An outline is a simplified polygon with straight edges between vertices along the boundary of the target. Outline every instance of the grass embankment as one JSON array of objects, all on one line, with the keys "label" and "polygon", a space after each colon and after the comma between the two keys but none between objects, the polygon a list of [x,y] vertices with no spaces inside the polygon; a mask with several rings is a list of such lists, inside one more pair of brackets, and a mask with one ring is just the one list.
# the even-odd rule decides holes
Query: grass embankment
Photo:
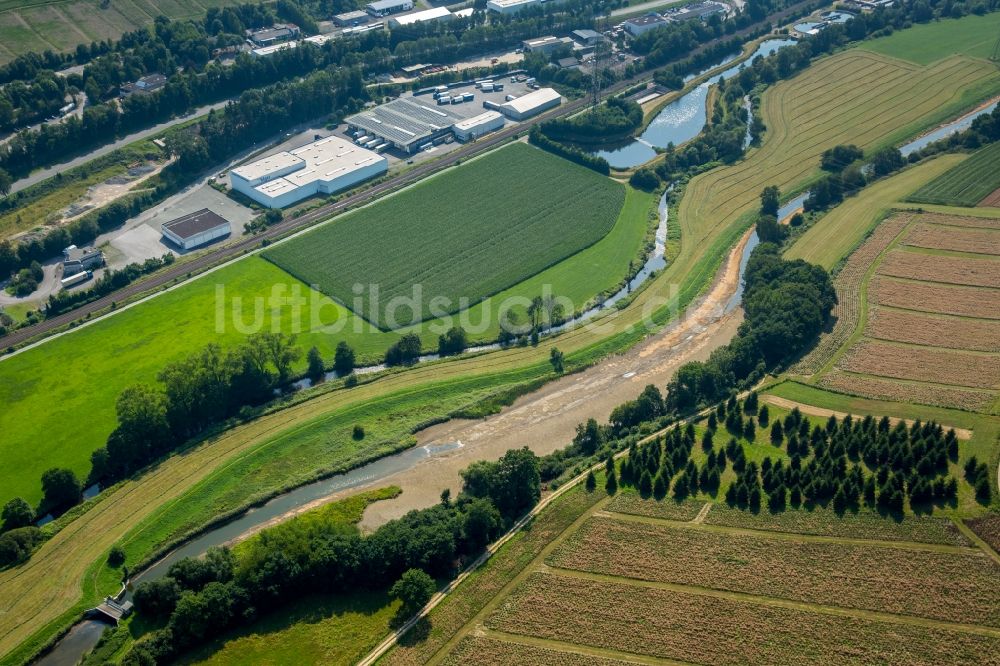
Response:
[{"label": "grass embankment", "polygon": [[[0,472],[0,503],[19,495],[34,503],[40,498],[40,474],[52,466],[66,466],[85,477],[91,452],[101,445],[114,426],[114,402],[123,389],[135,383],[154,384],[156,375],[168,363],[185,357],[211,342],[226,346],[235,345],[249,333],[261,330],[277,330],[298,336],[298,344],[306,349],[315,344],[329,360],[338,341],[346,341],[356,350],[360,362],[377,362],[403,331],[385,334],[341,305],[257,256],[251,256],[70,334],[46,341],[40,346],[0,360],[0,401],[7,407],[0,415],[0,429],[9,434],[0,445],[0,451],[11,463]],[[498,305],[508,298],[531,299],[549,285],[553,293],[582,305],[599,294],[616,288],[638,258],[655,211],[656,196],[627,187],[625,200],[611,231],[590,247],[502,292],[489,302],[475,305],[456,322],[468,327],[488,324],[469,334],[473,341],[494,340],[498,334]],[[419,329],[425,348],[435,348],[437,336],[452,325],[450,319],[431,322]],[[545,198],[541,180],[537,195]],[[365,210],[379,211],[381,203]],[[393,224],[406,224],[405,220],[393,220]],[[479,268],[465,266],[474,274]]]},{"label": "grass embankment", "polygon": [[[464,309],[461,304],[478,303],[556,264],[608,235],[624,203],[625,186],[533,147],[515,143],[460,168],[449,170],[387,199],[304,234],[263,253],[265,258],[386,329]],[[394,299],[417,298],[421,301],[388,313]]]},{"label": "grass embankment", "polygon": [[922,65],[927,65],[954,54],[961,54],[984,59],[995,57],[995,47],[1000,29],[1000,13],[993,12],[982,16],[967,16],[956,20],[938,21],[913,26],[909,29],[898,31],[889,36],[863,44],[860,48],[885,55],[910,61]]},{"label": "grass embankment", "polygon": [[[765,104],[774,95],[764,147],[751,153],[745,162],[694,178],[680,206],[681,247],[676,259],[623,310],[602,318],[603,326],[576,330],[543,342],[536,348],[521,348],[409,370],[350,391],[337,391],[300,406],[236,429],[181,457],[170,458],[137,483],[130,482],[97,508],[104,507],[103,516],[87,514],[43,547],[19,573],[25,585],[0,618],[0,652],[7,654],[21,643],[23,655],[72,617],[74,604],[81,604],[79,587],[89,563],[97,565],[117,538],[148,521],[155,505],[180,502],[185,493],[218,469],[223,476],[234,459],[268,443],[306,416],[326,416],[381,394],[434,392],[433,383],[477,379],[503,387],[547,376],[549,350],[557,345],[571,364],[590,362],[634,343],[649,331],[642,323],[651,311],[654,323],[662,324],[671,318],[672,306],[685,307],[707,286],[729,249],[751,222],[748,216],[763,186],[776,182],[775,167],[784,151],[792,168],[777,181],[787,190],[804,187],[816,175],[819,153],[833,144],[874,142],[939,122],[949,111],[940,105],[889,105],[874,133],[870,121],[860,117],[854,128],[847,120],[831,117],[824,123],[817,120],[826,110],[815,106],[799,111],[812,127],[811,147],[803,148],[788,131],[798,128],[798,117],[779,123],[782,102],[791,104],[791,85],[808,85],[815,89],[812,95],[802,95],[799,100],[843,101],[845,89],[882,99],[880,78],[860,78],[850,64],[863,71],[872,61],[849,53],[825,61],[836,61],[813,74],[807,73],[764,94]],[[943,100],[961,99],[962,85],[978,91],[997,75],[983,71],[963,82],[952,73],[938,81]],[[83,586],[85,598],[92,599],[107,591],[96,586],[93,574]],[[457,406],[441,403],[429,413],[445,416]],[[13,618],[34,617],[31,628],[15,623]],[[247,498],[266,490],[243,485]],[[57,585],[46,585],[52,571],[61,572]],[[823,94],[827,86],[837,87],[837,94]],[[912,88],[918,77],[912,76],[903,87]],[[900,91],[891,89],[884,93],[888,99]]]},{"label": "grass embankment", "polygon": [[996,142],[981,149],[956,166],[926,184],[908,197],[911,202],[973,207],[1000,187],[1000,142]]}]

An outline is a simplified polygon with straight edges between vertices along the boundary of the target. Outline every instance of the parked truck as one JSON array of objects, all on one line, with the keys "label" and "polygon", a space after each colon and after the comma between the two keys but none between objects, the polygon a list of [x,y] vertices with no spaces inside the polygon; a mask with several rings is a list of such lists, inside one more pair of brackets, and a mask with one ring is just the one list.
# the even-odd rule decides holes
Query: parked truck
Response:
[{"label": "parked truck", "polygon": [[65,289],[90,280],[93,276],[93,271],[83,271],[61,279],[60,282],[62,288]]}]

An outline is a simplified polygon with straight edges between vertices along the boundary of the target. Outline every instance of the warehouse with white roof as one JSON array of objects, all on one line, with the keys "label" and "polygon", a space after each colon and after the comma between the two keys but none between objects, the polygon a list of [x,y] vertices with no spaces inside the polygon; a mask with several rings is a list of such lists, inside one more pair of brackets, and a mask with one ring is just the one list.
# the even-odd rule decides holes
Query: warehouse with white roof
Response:
[{"label": "warehouse with white roof", "polygon": [[519,121],[529,118],[549,109],[559,106],[562,100],[560,94],[552,88],[542,88],[504,103],[498,108],[502,113],[511,119]]},{"label": "warehouse with white roof", "polygon": [[388,169],[388,162],[385,157],[335,136],[330,136],[289,152],[280,152],[232,170],[229,175],[232,188],[268,208],[282,208],[315,194],[330,194],[347,189],[361,182],[385,173]]},{"label": "warehouse with white roof", "polygon": [[444,7],[438,7],[426,10],[389,18],[388,23],[389,29],[396,29],[423,22],[445,20],[449,20],[454,17],[448,8]]},{"label": "warehouse with white roof", "polygon": [[369,138],[377,138],[407,153],[413,153],[432,145],[434,141],[450,133],[452,126],[463,118],[442,106],[430,107],[419,103],[411,98],[401,97],[349,117],[345,121],[353,133],[361,132]]},{"label": "warehouse with white roof", "polygon": [[495,111],[490,110],[476,116],[455,123],[452,129],[457,140],[464,142],[474,140],[486,134],[500,129],[504,126],[505,122],[503,115]]}]

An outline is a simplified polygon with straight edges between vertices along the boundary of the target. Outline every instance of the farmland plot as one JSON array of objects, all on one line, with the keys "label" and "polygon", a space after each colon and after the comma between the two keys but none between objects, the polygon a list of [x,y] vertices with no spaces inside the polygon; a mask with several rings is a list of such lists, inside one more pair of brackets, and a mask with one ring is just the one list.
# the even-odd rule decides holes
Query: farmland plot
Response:
[{"label": "farmland plot", "polygon": [[1000,321],[979,319],[955,318],[922,314],[914,312],[881,308],[873,308],[868,323],[866,335],[877,339],[955,349],[961,349],[994,352],[1000,351]]},{"label": "farmland plot", "polygon": [[873,543],[862,545],[761,535],[720,532],[663,524],[649,524],[595,516],[553,552],[546,562],[553,566],[586,572],[780,598],[812,603],[931,618],[940,620],[1000,626],[1000,589],[996,584],[996,564],[981,552],[963,549],[945,552],[888,547]]},{"label": "farmland plot", "polygon": [[848,374],[835,369],[820,379],[819,384],[824,387],[851,394],[877,399],[885,399],[905,403],[913,403],[957,408],[972,411],[984,412],[988,411],[998,396],[991,392],[910,382],[902,382],[868,376]]},{"label": "farmland plot", "polygon": [[564,666],[620,666],[634,662],[598,657],[591,654],[583,655],[559,651],[538,646],[525,645],[482,636],[471,636],[464,639],[455,650],[446,657],[442,663],[446,666],[507,666],[514,664],[521,666],[539,666],[553,664]]},{"label": "farmland plot", "polygon": [[967,525],[995,551],[1000,553],[1000,515],[991,514],[979,518],[969,519],[966,520]]},{"label": "farmland plot", "polygon": [[994,142],[978,151],[958,165],[928,183],[915,192],[909,199],[913,202],[972,207],[976,205],[1000,186],[1000,142]]},{"label": "farmland plot", "polygon": [[839,516],[831,510],[818,507],[811,510],[803,509],[773,513],[765,511],[756,514],[717,503],[705,517],[705,524],[810,535],[891,541],[903,541],[961,546],[971,544],[949,519],[926,516],[906,516],[898,520],[890,520],[870,511],[862,511],[856,514],[849,513]]},{"label": "farmland plot", "polygon": [[903,281],[885,277],[873,279],[871,291],[874,301],[881,305],[910,310],[918,310],[934,313],[991,319],[1000,319],[1000,295],[994,290],[972,287],[954,286],[925,282]]},{"label": "farmland plot", "polygon": [[[625,186],[525,144],[516,144],[446,173],[265,252],[264,257],[386,329],[458,311],[542,271],[600,240],[612,229],[624,202]],[[420,303],[402,307],[400,317],[386,316],[392,300],[415,296],[414,288],[421,291]],[[365,287],[360,295],[354,286]]]},{"label": "farmland plot", "polygon": [[972,286],[1000,288],[1000,260],[989,258],[956,257],[895,250],[888,255],[879,268],[880,274],[896,277]]},{"label": "farmland plot", "polygon": [[609,511],[619,513],[682,521],[689,521],[695,518],[704,506],[705,502],[694,499],[688,498],[681,502],[668,498],[661,501],[641,497],[637,492],[629,491],[624,491],[617,494],[605,508]]},{"label": "farmland plot", "polygon": [[1000,356],[994,354],[966,353],[941,349],[891,344],[868,340],[852,347],[838,365],[846,371],[898,379],[940,383],[963,387],[991,389],[1000,387]]},{"label": "farmland plot", "polygon": [[910,231],[905,240],[905,244],[918,247],[981,254],[1000,255],[1000,230],[974,229],[922,224]]},{"label": "farmland plot", "polygon": [[977,204],[981,207],[1000,207],[1000,187],[999,187]]},{"label": "farmland plot", "polygon": [[487,621],[488,628],[505,632],[695,663],[730,665],[755,664],[815,665],[888,663],[897,664],[1000,664],[1000,639],[986,635],[812,611],[711,593],[701,594],[539,573],[528,579]]}]

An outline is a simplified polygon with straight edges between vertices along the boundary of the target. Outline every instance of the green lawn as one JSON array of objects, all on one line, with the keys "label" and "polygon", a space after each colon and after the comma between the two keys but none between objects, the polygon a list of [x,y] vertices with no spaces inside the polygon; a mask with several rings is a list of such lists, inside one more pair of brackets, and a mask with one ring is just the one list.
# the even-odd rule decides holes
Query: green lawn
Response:
[{"label": "green lawn", "polygon": [[[612,230],[624,202],[625,186],[536,148],[516,143],[457,169],[453,169],[383,201],[265,252],[264,257],[378,324],[391,329],[465,308],[531,277],[600,240]],[[393,300],[420,299],[393,311]]]},{"label": "green lawn", "polygon": [[980,16],[970,15],[956,20],[948,19],[915,26],[886,37],[862,43],[859,48],[925,65],[929,64],[953,54],[963,54],[986,59],[996,56],[996,47],[1000,40],[1000,11]]},{"label": "green lawn", "polygon": [[1000,142],[996,142],[979,150],[966,160],[926,184],[909,197],[910,202],[964,206],[973,207],[1000,186]]}]

